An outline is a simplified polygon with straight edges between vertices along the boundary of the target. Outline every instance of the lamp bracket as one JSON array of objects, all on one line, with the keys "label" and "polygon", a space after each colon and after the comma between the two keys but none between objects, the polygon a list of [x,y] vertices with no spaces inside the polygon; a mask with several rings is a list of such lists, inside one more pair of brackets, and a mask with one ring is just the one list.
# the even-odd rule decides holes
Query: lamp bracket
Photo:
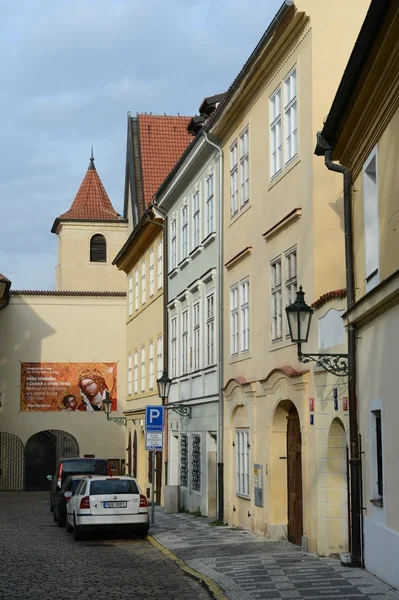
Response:
[{"label": "lamp bracket", "polygon": [[117,423],[118,425],[125,426],[127,423],[127,419],[124,417],[110,417],[107,413],[107,421],[111,421]]},{"label": "lamp bracket", "polygon": [[168,404],[164,407],[170,409],[177,413],[179,416],[184,417],[191,418],[192,414],[192,407],[190,406],[183,406],[177,405],[179,406],[175,406],[172,404]]},{"label": "lamp bracket", "polygon": [[315,362],[320,367],[337,376],[348,376],[348,354],[303,354],[298,347],[298,358],[301,363]]}]

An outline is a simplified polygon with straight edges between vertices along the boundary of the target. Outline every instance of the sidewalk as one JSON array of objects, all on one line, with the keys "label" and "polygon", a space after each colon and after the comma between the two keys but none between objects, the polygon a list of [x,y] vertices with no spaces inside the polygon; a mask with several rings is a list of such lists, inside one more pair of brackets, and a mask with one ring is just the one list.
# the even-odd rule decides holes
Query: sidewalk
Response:
[{"label": "sidewalk", "polygon": [[150,529],[151,537],[178,558],[180,566],[186,565],[204,576],[204,580],[215,597],[237,600],[275,600],[290,599],[327,600],[339,598],[341,600],[399,600],[399,591],[394,590],[364,570],[343,567],[338,560],[304,553],[297,547],[285,541],[277,542],[268,541],[265,537],[229,527],[215,527],[210,525],[211,519],[184,514],[165,514],[161,508],[157,507],[155,513],[155,522]]}]

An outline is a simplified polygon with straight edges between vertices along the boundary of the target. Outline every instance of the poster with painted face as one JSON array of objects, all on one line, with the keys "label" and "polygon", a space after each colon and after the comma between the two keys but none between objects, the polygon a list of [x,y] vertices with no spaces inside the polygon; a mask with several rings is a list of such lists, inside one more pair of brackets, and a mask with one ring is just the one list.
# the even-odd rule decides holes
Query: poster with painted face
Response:
[{"label": "poster with painted face", "polygon": [[117,410],[117,363],[57,363],[21,363],[21,411],[63,411],[67,412],[82,411],[104,411],[103,403],[107,392],[112,403],[112,409]]}]

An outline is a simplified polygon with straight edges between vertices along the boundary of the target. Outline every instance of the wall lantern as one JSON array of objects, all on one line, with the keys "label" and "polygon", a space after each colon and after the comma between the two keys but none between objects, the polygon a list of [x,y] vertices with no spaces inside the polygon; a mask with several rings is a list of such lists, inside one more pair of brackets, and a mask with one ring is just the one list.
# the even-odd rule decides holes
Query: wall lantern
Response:
[{"label": "wall lantern", "polygon": [[110,392],[106,391],[105,398],[103,401],[104,411],[106,415],[107,419],[107,421],[112,421],[118,424],[119,425],[125,425],[128,423],[127,422],[126,418],[122,417],[111,417],[110,415],[112,411],[112,401],[110,400],[109,393]]},{"label": "wall lantern", "polygon": [[185,417],[191,418],[192,411],[191,406],[187,406],[175,405],[179,403],[166,404],[165,402],[169,395],[170,390],[172,381],[168,376],[168,371],[164,370],[161,377],[157,380],[158,390],[159,397],[161,398],[163,407],[164,405],[166,409],[171,409],[178,414]]},{"label": "wall lantern", "polygon": [[348,376],[348,354],[306,354],[302,353],[301,347],[302,343],[306,343],[308,340],[313,310],[310,306],[307,305],[304,299],[305,294],[301,285],[300,286],[294,303],[286,307],[287,319],[292,342],[297,343],[298,349],[298,360],[303,363],[314,362],[320,367],[337,376]]}]

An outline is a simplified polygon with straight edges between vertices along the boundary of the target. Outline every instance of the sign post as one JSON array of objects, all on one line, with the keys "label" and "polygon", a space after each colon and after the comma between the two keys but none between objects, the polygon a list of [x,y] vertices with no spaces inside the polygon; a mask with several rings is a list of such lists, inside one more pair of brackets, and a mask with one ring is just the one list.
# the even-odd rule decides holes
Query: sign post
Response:
[{"label": "sign post", "polygon": [[152,479],[151,506],[151,524],[153,524],[155,520],[155,455],[156,451],[163,451],[164,406],[146,406],[145,417],[146,446],[146,450],[151,451],[152,455],[151,467]]}]

